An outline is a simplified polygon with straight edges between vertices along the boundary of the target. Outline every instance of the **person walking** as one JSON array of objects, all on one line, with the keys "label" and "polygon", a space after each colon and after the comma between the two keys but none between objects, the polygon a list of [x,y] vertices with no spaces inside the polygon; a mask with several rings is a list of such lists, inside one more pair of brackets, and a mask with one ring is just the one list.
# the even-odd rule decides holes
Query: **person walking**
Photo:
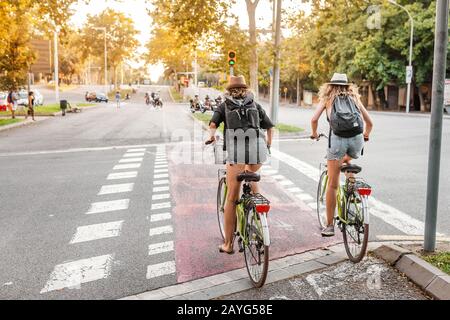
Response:
[{"label": "person walking", "polygon": [[34,113],[34,109],[35,97],[33,92],[29,92],[28,99],[28,112],[27,110],[25,118],[28,119],[28,115],[30,115],[32,116],[32,120],[35,121]]},{"label": "person walking", "polygon": [[121,95],[119,91],[117,91],[115,97],[117,105],[117,108],[120,108]]},{"label": "person walking", "polygon": [[369,141],[369,137],[373,127],[372,119],[361,101],[357,86],[349,82],[346,74],[335,73],[330,82],[325,84],[320,88],[319,97],[320,101],[311,121],[311,125],[312,131],[311,138],[316,140],[320,138],[318,131],[319,119],[325,111],[330,127],[329,141],[327,151],[327,168],[329,177],[326,198],[327,226],[322,231],[322,237],[331,237],[335,235],[334,228],[334,216],[336,208],[336,201],[340,178],[340,169],[343,164],[349,165],[352,159],[358,159],[362,153],[365,141]]},{"label": "person walking", "polygon": [[10,90],[7,97],[8,109],[9,109],[11,113],[12,119],[15,119],[15,112],[13,100],[13,90]]},{"label": "person walking", "polygon": [[15,112],[17,111],[18,105],[19,95],[17,91],[17,88],[14,88],[11,95],[12,103],[12,114],[13,120],[15,117]]}]

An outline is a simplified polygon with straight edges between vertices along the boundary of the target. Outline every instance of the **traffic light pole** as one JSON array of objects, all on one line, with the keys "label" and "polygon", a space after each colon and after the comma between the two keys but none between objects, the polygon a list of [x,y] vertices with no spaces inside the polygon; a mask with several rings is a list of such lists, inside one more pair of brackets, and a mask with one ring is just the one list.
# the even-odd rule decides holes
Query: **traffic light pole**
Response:
[{"label": "traffic light pole", "polygon": [[272,102],[271,119],[275,126],[278,122],[279,95],[280,75],[280,64],[281,54],[280,50],[281,40],[281,18],[282,0],[276,0],[277,2],[276,22],[275,37],[275,54],[273,74],[272,98]]},{"label": "traffic light pole", "polygon": [[434,54],[434,64],[432,90],[431,121],[428,169],[426,207],[425,233],[424,250],[427,252],[434,252],[436,244],[436,235],[439,185],[440,167],[444,102],[444,95],[448,38],[449,0],[438,0],[436,8],[436,24]]},{"label": "traffic light pole", "polygon": [[232,66],[230,66],[230,76],[234,76],[234,67]]}]

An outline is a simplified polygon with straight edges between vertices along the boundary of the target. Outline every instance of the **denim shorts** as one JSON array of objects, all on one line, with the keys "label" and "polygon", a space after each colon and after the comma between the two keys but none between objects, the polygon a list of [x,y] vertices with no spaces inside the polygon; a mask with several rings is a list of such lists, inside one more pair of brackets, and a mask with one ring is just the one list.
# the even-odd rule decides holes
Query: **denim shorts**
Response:
[{"label": "denim shorts", "polygon": [[337,136],[332,133],[330,139],[331,145],[331,149],[329,146],[327,153],[327,160],[339,160],[343,159],[345,155],[347,155],[354,159],[358,159],[363,149],[364,145],[364,138],[363,134],[358,135],[354,137],[348,138],[341,137]]}]

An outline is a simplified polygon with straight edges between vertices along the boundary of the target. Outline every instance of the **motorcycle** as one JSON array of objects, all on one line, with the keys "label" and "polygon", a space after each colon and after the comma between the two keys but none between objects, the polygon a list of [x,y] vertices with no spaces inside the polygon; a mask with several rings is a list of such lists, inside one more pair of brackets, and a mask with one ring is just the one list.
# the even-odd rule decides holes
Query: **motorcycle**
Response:
[{"label": "motorcycle", "polygon": [[199,102],[194,105],[194,100],[191,99],[190,102],[190,109],[192,113],[194,113],[198,111],[202,113],[204,113],[206,112],[206,108],[204,106],[201,102]]},{"label": "motorcycle", "polygon": [[153,99],[153,104],[155,108],[162,108],[163,106],[163,104],[159,96],[155,96],[154,101]]}]

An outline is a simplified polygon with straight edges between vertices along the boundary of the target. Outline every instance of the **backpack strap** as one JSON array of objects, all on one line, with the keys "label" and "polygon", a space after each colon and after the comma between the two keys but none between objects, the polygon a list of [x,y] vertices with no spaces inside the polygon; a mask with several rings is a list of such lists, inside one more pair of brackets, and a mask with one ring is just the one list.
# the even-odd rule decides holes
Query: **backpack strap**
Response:
[{"label": "backpack strap", "polygon": [[328,146],[330,150],[331,148],[331,139],[332,131],[331,124],[329,129],[329,133]]}]

